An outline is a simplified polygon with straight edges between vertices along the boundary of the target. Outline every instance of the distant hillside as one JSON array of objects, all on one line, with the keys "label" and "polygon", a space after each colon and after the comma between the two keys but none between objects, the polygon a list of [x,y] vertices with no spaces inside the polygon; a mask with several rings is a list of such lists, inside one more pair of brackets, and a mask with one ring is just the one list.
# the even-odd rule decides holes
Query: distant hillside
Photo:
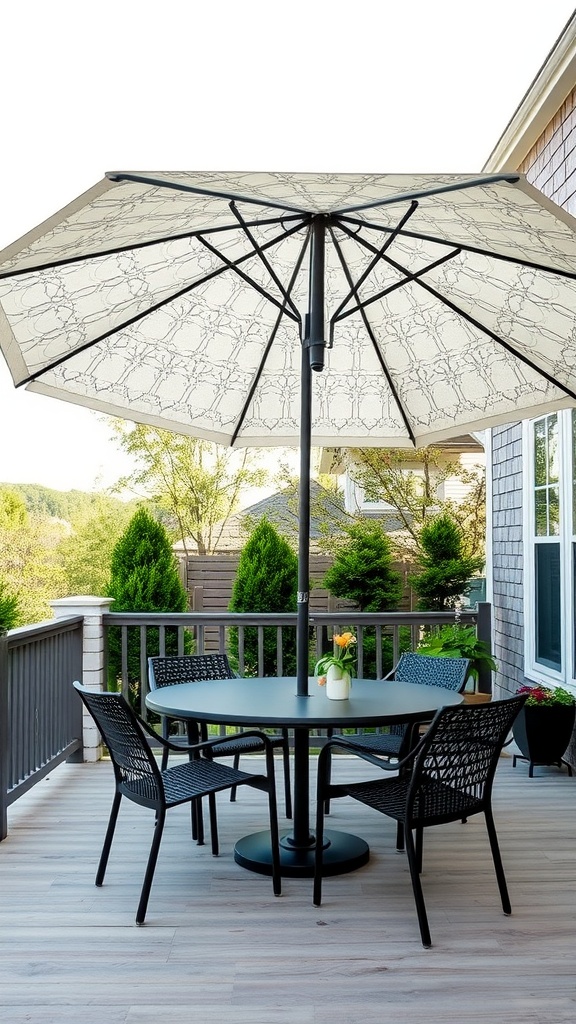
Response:
[{"label": "distant hillside", "polygon": [[[80,490],[60,491],[36,484],[29,484],[1,482],[0,488],[13,491],[20,495],[25,502],[28,512],[35,515],[52,517],[63,520],[71,521],[84,511],[91,507],[100,492],[85,492]],[[102,492],[108,502],[112,503],[117,502],[119,506],[126,507],[126,503],[117,498],[110,497],[107,492]]]}]

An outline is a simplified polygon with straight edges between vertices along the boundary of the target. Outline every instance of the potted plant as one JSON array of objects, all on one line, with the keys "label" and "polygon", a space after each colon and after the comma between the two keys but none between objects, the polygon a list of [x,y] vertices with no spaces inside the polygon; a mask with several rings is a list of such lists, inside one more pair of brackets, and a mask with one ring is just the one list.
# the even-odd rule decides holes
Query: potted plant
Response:
[{"label": "potted plant", "polygon": [[491,671],[495,671],[497,666],[485,641],[478,638],[475,627],[456,622],[452,625],[446,625],[427,635],[418,645],[418,653],[439,657],[456,657],[467,658],[471,661],[468,677],[473,679],[476,684],[480,669],[484,667]]},{"label": "potted plant", "polygon": [[351,684],[351,677],[354,673],[354,655],[351,649],[357,642],[356,636],[352,632],[348,631],[341,634],[333,634],[334,649],[333,653],[322,656],[315,665],[315,674],[322,673],[318,680],[319,685],[326,685],[326,694],[329,699],[339,700],[348,698]]},{"label": "potted plant", "polygon": [[[533,777],[533,770],[535,765],[563,765],[563,757],[571,737],[576,715],[576,700],[572,693],[560,687],[551,688],[540,685],[536,686],[523,685],[516,692],[528,694],[527,699],[513,725],[513,737],[522,754],[513,756],[513,767],[518,758],[529,761],[529,777]],[[570,765],[567,765],[570,776],[572,772]]]}]

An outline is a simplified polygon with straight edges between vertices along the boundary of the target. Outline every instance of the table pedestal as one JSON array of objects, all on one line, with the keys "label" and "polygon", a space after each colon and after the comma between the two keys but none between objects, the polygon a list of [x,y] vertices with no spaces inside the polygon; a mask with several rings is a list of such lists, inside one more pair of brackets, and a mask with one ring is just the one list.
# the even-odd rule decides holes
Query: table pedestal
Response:
[{"label": "table pedestal", "polygon": [[[350,872],[364,866],[369,861],[369,848],[367,843],[356,835],[325,829],[324,836],[325,842],[323,854],[323,877]],[[237,842],[234,849],[234,857],[236,862],[247,869],[271,876],[271,844],[269,831],[262,831],[244,837]],[[309,847],[297,847],[292,843],[292,833],[281,833],[280,842],[280,851],[281,873],[283,877],[314,877],[314,840],[312,836]]]}]

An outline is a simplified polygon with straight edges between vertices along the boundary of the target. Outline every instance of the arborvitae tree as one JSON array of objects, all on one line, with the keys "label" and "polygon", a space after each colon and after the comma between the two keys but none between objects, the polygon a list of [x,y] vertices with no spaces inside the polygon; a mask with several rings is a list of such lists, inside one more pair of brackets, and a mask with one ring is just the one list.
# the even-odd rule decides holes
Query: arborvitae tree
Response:
[{"label": "arborvitae tree", "polygon": [[324,585],[335,597],[346,598],[357,603],[361,611],[380,611],[397,609],[402,591],[401,575],[392,565],[393,558],[389,538],[379,523],[367,521],[355,524],[346,531],[351,541],[338,550],[334,563],[324,577]]},{"label": "arborvitae tree", "polygon": [[19,603],[16,595],[12,593],[1,577],[0,579],[0,633],[16,627],[19,621]]},{"label": "arborvitae tree", "polygon": [[[187,610],[187,595],[179,576],[176,561],[169,538],[163,526],[156,522],[145,508],[139,508],[113,550],[111,562],[111,576],[107,594],[115,600],[111,612],[183,612]],[[140,681],[140,629],[129,629],[128,658],[128,679],[132,695],[135,701]],[[120,628],[109,629],[109,680],[112,686],[117,685],[121,677],[121,645]],[[159,629],[148,628],[147,633],[147,655],[157,654],[159,645]],[[177,628],[166,628],[166,654],[177,654]]]},{"label": "arborvitae tree", "polygon": [[423,527],[420,534],[420,543],[423,553],[419,562],[420,571],[412,576],[409,581],[419,596],[418,606],[419,610],[445,610],[455,607],[460,596],[465,593],[468,580],[479,572],[483,566],[483,559],[479,557],[467,557],[464,553],[463,536],[458,526],[449,515],[441,515]]},{"label": "arborvitae tree", "polygon": [[[362,611],[373,612],[397,609],[402,593],[402,579],[400,573],[393,568],[393,558],[390,539],[380,524],[373,521],[365,521],[355,524],[346,531],[350,539],[336,554],[334,563],[324,577],[324,585],[334,596],[354,601]],[[366,628],[363,632],[363,672],[366,677],[372,677],[376,670],[376,629]],[[390,637],[383,636],[382,641],[382,660],[384,673],[392,667],[392,642]]]},{"label": "arborvitae tree", "polygon": [[[298,559],[287,542],[266,518],[262,518],[256,526],[242,551],[233,587],[229,610],[235,612],[296,612],[298,581]],[[245,628],[244,633],[244,669],[246,674],[256,675],[258,667],[257,628]],[[276,628],[266,628],[264,632],[264,675],[277,675],[277,651]],[[283,674],[294,674],[296,667],[296,636],[294,630],[285,630],[283,642]],[[233,658],[238,659],[238,630],[232,629],[230,636],[230,650]]]}]

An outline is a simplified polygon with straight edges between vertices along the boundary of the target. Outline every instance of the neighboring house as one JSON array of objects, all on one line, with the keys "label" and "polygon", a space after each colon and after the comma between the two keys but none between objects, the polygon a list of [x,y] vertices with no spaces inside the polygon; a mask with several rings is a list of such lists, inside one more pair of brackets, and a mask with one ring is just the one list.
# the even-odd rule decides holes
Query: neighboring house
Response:
[{"label": "neighboring house", "polygon": [[[506,695],[526,681],[575,686],[576,671],[576,410],[568,410],[487,431],[488,551],[488,599],[493,603],[494,653],[500,667],[495,679],[497,694]],[[576,217],[576,13],[570,20],[509,123],[484,167],[484,171],[519,170],[542,192]]]},{"label": "neighboring house", "polygon": [[[387,531],[391,533],[402,529],[403,525],[396,510],[384,501],[367,495],[348,467],[350,462],[354,462],[354,449],[324,448],[320,462],[320,471],[342,477],[346,511],[352,515],[362,515],[368,518],[377,518],[383,522]],[[471,471],[485,466],[485,455],[482,435],[468,434],[449,439],[433,447],[440,452],[438,463],[440,469],[450,463],[459,463],[465,469]],[[436,492],[439,500],[451,500],[457,503],[463,501],[467,493],[467,487],[459,476],[453,475],[438,481]],[[405,463],[404,473],[423,476],[424,470],[421,462],[414,458],[414,462]]]}]

